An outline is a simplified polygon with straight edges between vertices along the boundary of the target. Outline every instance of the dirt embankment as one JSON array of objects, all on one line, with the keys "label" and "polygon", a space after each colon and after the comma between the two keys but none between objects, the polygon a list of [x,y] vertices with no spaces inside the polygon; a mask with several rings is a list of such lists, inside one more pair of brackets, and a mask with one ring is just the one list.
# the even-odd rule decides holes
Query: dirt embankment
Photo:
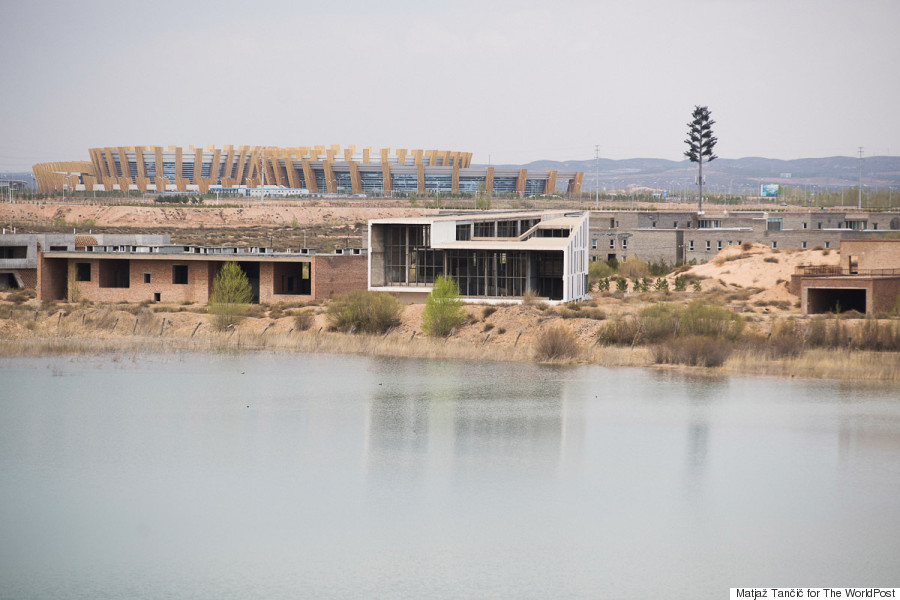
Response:
[{"label": "dirt embankment", "polygon": [[80,226],[146,228],[164,227],[183,228],[220,228],[266,226],[282,227],[289,226],[297,227],[331,225],[362,222],[372,219],[419,215],[435,213],[435,209],[391,207],[331,207],[295,205],[285,206],[274,204],[221,208],[214,205],[199,207],[161,206],[131,206],[64,204],[18,203],[0,205],[0,222],[11,224],[60,224],[70,226]]},{"label": "dirt embankment", "polygon": [[18,203],[14,204],[0,204],[0,224],[9,231],[14,227],[20,232],[70,232],[74,230],[95,233],[143,233],[168,234],[175,244],[255,246],[268,246],[280,250],[288,248],[312,248],[326,252],[339,248],[356,248],[366,246],[365,234],[368,220],[422,215],[437,212],[433,209],[388,206],[368,207],[285,205],[271,204],[232,208],[211,206],[197,207],[165,206],[121,206],[107,205]]}]

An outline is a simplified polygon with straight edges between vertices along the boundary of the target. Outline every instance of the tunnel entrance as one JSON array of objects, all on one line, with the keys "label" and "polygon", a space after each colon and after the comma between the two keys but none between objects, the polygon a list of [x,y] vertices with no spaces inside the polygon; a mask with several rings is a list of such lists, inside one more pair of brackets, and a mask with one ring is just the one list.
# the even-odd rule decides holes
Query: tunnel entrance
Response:
[{"label": "tunnel entrance", "polygon": [[865,314],[866,310],[866,289],[830,288],[808,288],[807,314],[833,313],[855,311]]}]

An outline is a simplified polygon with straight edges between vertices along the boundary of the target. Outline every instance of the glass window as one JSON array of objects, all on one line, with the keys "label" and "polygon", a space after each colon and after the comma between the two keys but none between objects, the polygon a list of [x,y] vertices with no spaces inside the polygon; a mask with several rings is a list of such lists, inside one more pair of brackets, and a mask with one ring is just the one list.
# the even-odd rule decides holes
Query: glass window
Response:
[{"label": "glass window", "polygon": [[474,237],[478,238],[495,237],[495,223],[491,221],[486,222],[474,222]]}]

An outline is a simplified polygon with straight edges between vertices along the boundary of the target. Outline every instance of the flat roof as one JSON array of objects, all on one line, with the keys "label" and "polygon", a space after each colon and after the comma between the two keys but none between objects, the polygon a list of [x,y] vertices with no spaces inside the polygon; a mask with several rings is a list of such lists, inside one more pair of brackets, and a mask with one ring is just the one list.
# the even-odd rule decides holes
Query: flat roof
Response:
[{"label": "flat roof", "polygon": [[586,211],[556,210],[544,210],[541,211],[478,212],[415,217],[404,217],[373,219],[369,220],[369,224],[430,224],[436,222],[459,221],[496,221],[516,219],[542,218],[541,225],[553,221],[565,222],[571,224],[576,224],[588,215]]},{"label": "flat roof", "polygon": [[309,262],[313,259],[318,258],[349,257],[356,256],[365,257],[367,253],[319,254],[281,253],[262,254],[258,253],[206,254],[192,253],[122,252],[53,251],[52,251],[43,252],[44,258],[106,259],[172,261],[256,262]]}]

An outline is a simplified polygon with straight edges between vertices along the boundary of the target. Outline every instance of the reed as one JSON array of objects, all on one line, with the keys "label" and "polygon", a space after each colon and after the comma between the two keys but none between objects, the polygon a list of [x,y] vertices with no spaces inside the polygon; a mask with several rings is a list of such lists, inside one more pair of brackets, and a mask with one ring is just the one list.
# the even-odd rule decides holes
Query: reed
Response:
[{"label": "reed", "polygon": [[[544,352],[538,347],[548,339],[547,331],[530,330],[526,336],[502,336],[499,325],[473,341],[470,336],[452,335],[448,338],[432,338],[408,329],[396,328],[384,334],[348,333],[326,330],[324,315],[311,315],[310,328],[301,331],[293,314],[274,319],[245,319],[230,330],[216,332],[209,315],[186,312],[154,313],[149,306],[130,313],[121,306],[58,305],[5,307],[0,319],[0,356],[96,355],[105,354],[138,356],[142,353],[172,352],[269,351],[342,353],[399,357],[522,362],[545,360],[560,364],[593,364],[611,367],[648,367],[657,364],[722,365],[714,370],[725,372],[883,382],[900,382],[900,352],[892,351],[900,331],[895,322],[872,319],[850,320],[829,318],[797,319],[775,322],[769,337],[756,332],[743,332],[735,342],[728,341],[728,329],[716,318],[710,319],[715,326],[689,324],[685,329],[717,332],[718,336],[688,334],[672,337],[664,354],[660,343],[634,344],[642,323],[638,318],[619,318],[606,323],[608,338],[585,344],[572,337],[568,345],[574,352]],[[484,328],[484,322],[464,326]]]}]

